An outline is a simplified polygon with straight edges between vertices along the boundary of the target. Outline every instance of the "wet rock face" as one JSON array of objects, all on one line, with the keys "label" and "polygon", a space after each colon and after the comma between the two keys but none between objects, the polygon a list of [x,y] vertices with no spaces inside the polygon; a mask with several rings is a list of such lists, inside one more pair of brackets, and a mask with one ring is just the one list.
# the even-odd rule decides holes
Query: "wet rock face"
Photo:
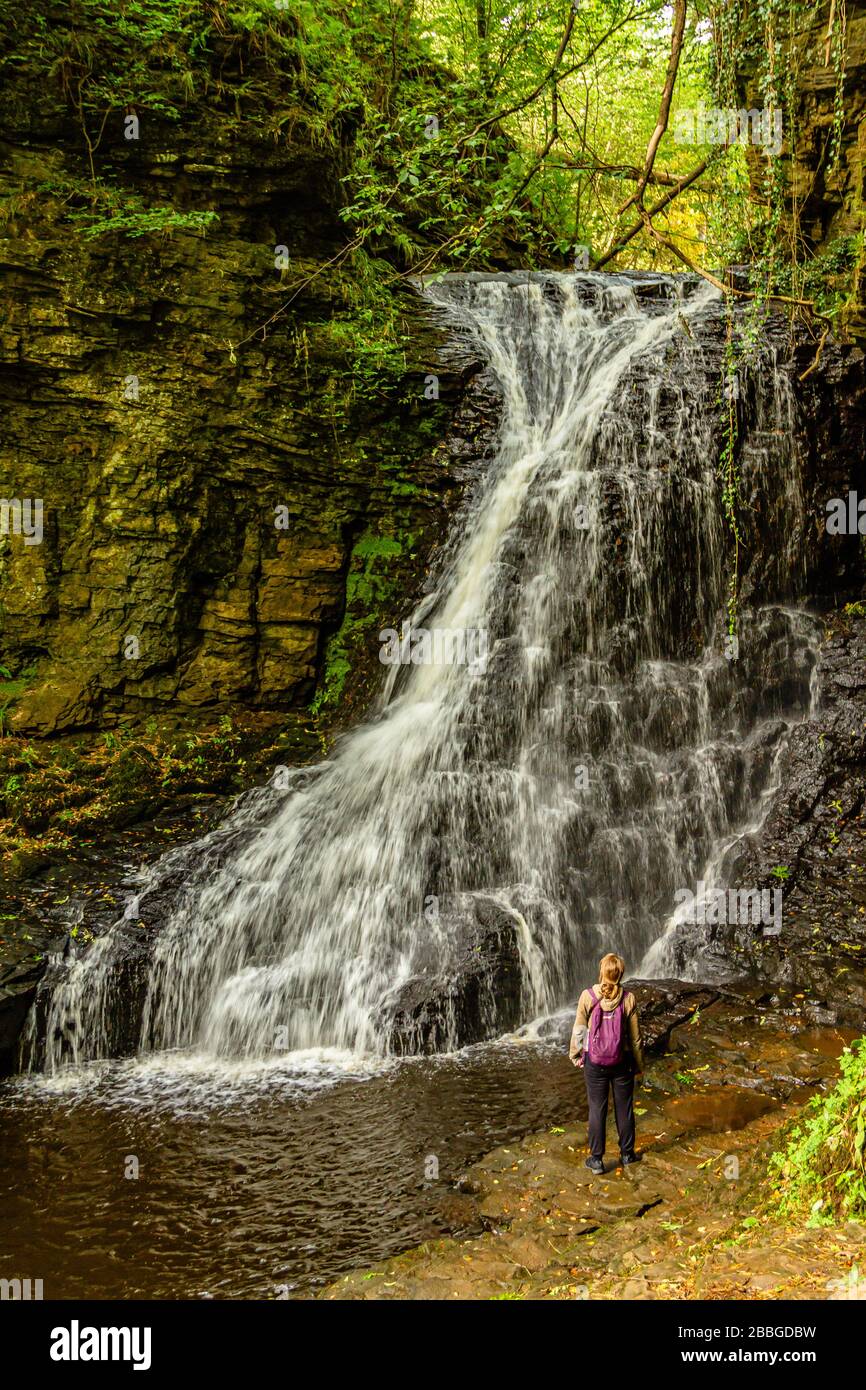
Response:
[{"label": "wet rock face", "polygon": [[[45,499],[43,544],[27,548],[16,537],[4,553],[4,657],[15,669],[38,662],[38,685],[20,702],[13,727],[45,734],[96,723],[101,713],[237,704],[276,709],[308,703],[321,672],[325,638],[340,625],[357,542],[394,523],[394,490],[403,485],[425,501],[399,504],[387,575],[412,589],[411,569],[442,533],[451,475],[446,461],[401,456],[394,433],[383,439],[381,418],[358,422],[349,460],[313,401],[328,389],[327,364],[312,362],[313,392],[293,359],[292,338],[304,332],[305,316],[329,311],[309,302],[233,366],[223,345],[251,330],[270,302],[274,286],[264,287],[267,247],[234,244],[230,250],[186,235],[138,263],[141,252],[122,245],[82,263],[72,250],[48,257],[44,244],[28,242],[12,251],[17,264],[7,282],[9,408],[3,474],[12,495]],[[396,409],[409,447],[417,406]],[[176,289],[155,321],[155,305],[167,278]],[[137,376],[139,401],[124,401],[124,380]],[[31,403],[46,378],[52,385],[40,406]],[[134,291],[120,292],[135,257]],[[415,537],[416,558],[409,561],[407,536]],[[411,387],[423,404],[423,386],[417,377]]]},{"label": "wet rock face", "polygon": [[491,899],[477,898],[470,906],[452,910],[451,935],[453,946],[450,956],[443,959],[440,937],[431,947],[429,969],[417,973],[385,1004],[385,1013],[391,1017],[391,1049],[399,1055],[441,1051],[455,1035],[467,1042],[493,1035],[499,1031],[517,1026],[522,1020],[521,959],[514,916]]},{"label": "wet rock face", "polygon": [[[4,964],[0,986],[0,1077],[13,1072],[19,1038],[35,996],[39,977],[43,972],[35,967],[25,972],[21,971],[14,975],[12,966]],[[5,983],[8,975],[10,984]]]},{"label": "wet rock face", "polygon": [[[806,995],[817,1022],[842,1021],[862,1027],[866,1022],[866,618],[854,618],[832,625],[821,652],[818,672],[823,703],[816,717],[799,728],[786,751],[779,794],[761,835],[747,848],[744,872],[761,883],[781,882],[783,893],[782,928],[778,936],[762,937],[738,927],[729,944],[747,960],[761,978],[779,981]],[[781,868],[788,871],[781,880],[773,874]]]},{"label": "wet rock face", "polygon": [[783,490],[774,498],[761,497],[758,486],[762,459],[781,442],[760,406],[760,379],[768,368],[762,363],[751,376],[746,372],[738,405],[743,550],[741,595],[745,602],[764,603],[771,594],[788,595],[824,607],[861,597],[866,585],[866,556],[858,534],[831,534],[827,529],[828,503],[853,491],[866,498],[866,367],[862,350],[856,345],[826,341],[819,355],[814,334],[791,326],[783,316],[773,316],[766,325],[765,340],[774,360],[787,374],[789,385],[788,417],[785,423],[788,439],[780,446],[803,461],[802,496],[792,510]]},{"label": "wet rock face", "polygon": [[718,998],[716,991],[690,985],[680,980],[628,980],[625,987],[634,994],[639,1012],[645,1051],[649,1054],[664,1052],[669,1048],[672,1031],[692,1019],[697,1013],[712,1004]]},{"label": "wet rock face", "polygon": [[820,701],[815,716],[794,729],[782,757],[777,791],[762,830],[733,844],[727,863],[730,884],[782,892],[781,930],[776,935],[748,923],[680,927],[673,961],[700,979],[724,981],[744,972],[798,1000],[816,1024],[839,1022],[861,1027],[866,1023],[866,618],[830,617],[816,670]]},{"label": "wet rock face", "polygon": [[[0,469],[4,497],[43,500],[42,543],[27,545],[21,535],[0,538],[3,613],[0,661],[14,670],[38,668],[14,711],[13,728],[43,735],[96,724],[119,713],[236,706],[278,709],[308,704],[323,670],[326,640],[343,622],[349,592],[367,586],[357,617],[395,621],[442,535],[459,462],[440,443],[449,414],[473,365],[439,353],[443,340],[417,296],[405,293],[399,307],[412,342],[404,378],[397,366],[366,374],[353,359],[352,266],[319,275],[348,239],[340,219],[342,151],[314,147],[301,134],[273,139],[253,111],[234,119],[213,95],[192,103],[181,122],[142,114],[138,140],[127,141],[119,108],[106,124],[95,159],[98,176],[119,181],[144,206],[217,214],[206,235],[186,230],[131,238],[111,230],[89,241],[68,222],[64,191],[87,189],[89,176],[81,130],[58,84],[29,89],[26,65],[18,65],[5,82],[0,117],[8,171],[0,185],[27,213],[8,222],[4,247]],[[375,642],[347,655],[359,667],[375,662]],[[439,399],[425,397],[425,376],[438,374]],[[289,269],[274,266],[277,247],[285,248]],[[214,62],[237,62],[216,45]]]}]

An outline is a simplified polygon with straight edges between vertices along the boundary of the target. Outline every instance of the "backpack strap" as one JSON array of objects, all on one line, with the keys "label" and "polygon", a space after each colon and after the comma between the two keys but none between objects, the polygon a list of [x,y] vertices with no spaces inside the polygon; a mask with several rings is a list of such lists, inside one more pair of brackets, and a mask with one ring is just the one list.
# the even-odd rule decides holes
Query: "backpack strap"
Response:
[{"label": "backpack strap", "polygon": [[591,1002],[589,1007],[587,1019],[586,1036],[584,1042],[584,1049],[586,1056],[589,1056],[589,1047],[592,1036],[593,1028],[593,1019],[598,1003],[598,998],[593,987],[588,987],[587,992],[590,997]]},{"label": "backpack strap", "polygon": [[[614,1012],[618,1009],[622,1011],[624,1021],[625,1019],[625,1005],[627,998],[632,997],[630,993],[622,989],[621,993],[621,997],[614,1009],[608,1012]],[[590,1010],[590,1017],[595,1007],[600,1003],[594,987],[589,987],[587,993],[592,997],[592,1004]]]}]

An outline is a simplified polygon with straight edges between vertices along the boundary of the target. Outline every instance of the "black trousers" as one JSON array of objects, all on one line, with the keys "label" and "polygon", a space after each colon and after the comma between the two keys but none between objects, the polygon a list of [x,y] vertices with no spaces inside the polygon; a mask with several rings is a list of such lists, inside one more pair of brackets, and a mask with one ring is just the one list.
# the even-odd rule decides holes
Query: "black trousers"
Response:
[{"label": "black trousers", "polygon": [[634,1064],[631,1057],[627,1057],[615,1066],[600,1066],[585,1058],[584,1067],[589,1112],[588,1135],[591,1156],[600,1159],[604,1157],[609,1093],[613,1089],[615,1116],[621,1154],[624,1158],[633,1154],[635,1143],[634,1092]]}]

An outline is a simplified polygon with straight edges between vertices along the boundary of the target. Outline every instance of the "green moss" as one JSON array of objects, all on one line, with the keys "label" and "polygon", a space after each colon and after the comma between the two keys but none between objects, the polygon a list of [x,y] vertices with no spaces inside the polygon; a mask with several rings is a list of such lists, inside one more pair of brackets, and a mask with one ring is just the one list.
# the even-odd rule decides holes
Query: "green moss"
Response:
[{"label": "green moss", "polygon": [[19,698],[28,686],[29,682],[23,679],[10,679],[6,680],[0,680],[0,708],[5,708]]},{"label": "green moss", "polygon": [[335,708],[341,702],[346,682],[352,670],[352,664],[345,646],[347,635],[344,624],[338,633],[330,639],[326,651],[323,676],[318,690],[311,706],[311,713],[317,717],[326,710]]},{"label": "green moss", "polygon": [[402,537],[377,535],[367,532],[357,541],[352,550],[346,586],[346,607],[340,628],[330,639],[326,648],[323,677],[311,707],[313,715],[332,713],[341,702],[348,680],[355,668],[369,632],[385,625],[404,591],[403,575],[398,563],[413,553],[415,540],[411,533]]},{"label": "green moss", "polygon": [[367,610],[383,603],[389,590],[388,562],[403,555],[403,545],[395,538],[366,535],[358,541],[353,549],[346,589],[346,609],[353,609],[360,605]]},{"label": "green moss", "polygon": [[36,666],[29,666],[22,669],[15,675],[8,667],[0,666],[0,738],[5,733],[8,725],[9,713],[24,693],[33,685],[37,670]]},{"label": "green moss", "polygon": [[31,743],[14,737],[0,738],[0,871],[6,878],[25,877],[49,863],[62,860],[91,845],[109,827],[118,828],[155,816],[166,808],[208,807],[216,795],[236,792],[248,785],[252,775],[268,775],[275,761],[307,762],[321,755],[321,741],[300,714],[276,724],[274,718],[247,714],[210,723],[179,723],[173,720],[150,718],[143,725],[132,720],[102,734]]}]

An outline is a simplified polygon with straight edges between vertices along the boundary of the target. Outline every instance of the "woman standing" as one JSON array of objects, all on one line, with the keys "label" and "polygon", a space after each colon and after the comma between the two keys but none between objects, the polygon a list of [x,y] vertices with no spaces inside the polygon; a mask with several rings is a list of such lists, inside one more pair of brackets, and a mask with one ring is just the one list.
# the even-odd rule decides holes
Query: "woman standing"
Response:
[{"label": "woman standing", "polygon": [[644,1062],[639,1018],[634,995],[624,991],[620,983],[625,971],[625,962],[617,954],[607,953],[600,962],[598,986],[583,991],[580,997],[569,1049],[571,1062],[584,1068],[589,1111],[588,1134],[590,1153],[585,1165],[594,1173],[603,1173],[609,1090],[613,1089],[615,1115],[622,1163],[626,1165],[640,1161],[635,1149],[634,1089],[635,1077],[644,1072]]}]

